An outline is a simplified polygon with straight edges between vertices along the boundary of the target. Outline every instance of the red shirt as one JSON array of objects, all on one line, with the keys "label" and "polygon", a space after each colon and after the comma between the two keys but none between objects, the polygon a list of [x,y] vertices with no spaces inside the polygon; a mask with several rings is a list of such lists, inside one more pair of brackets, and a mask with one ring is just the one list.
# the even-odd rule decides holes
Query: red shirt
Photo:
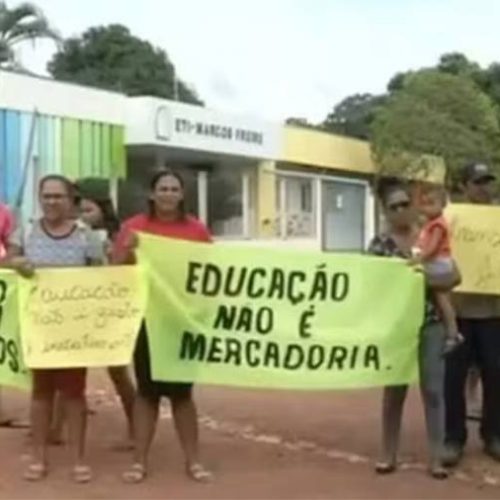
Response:
[{"label": "red shirt", "polygon": [[191,216],[186,216],[186,218],[176,221],[163,221],[149,216],[145,214],[141,214],[131,218],[124,222],[117,236],[114,247],[114,252],[115,257],[123,254],[125,244],[131,232],[142,232],[160,236],[184,240],[200,242],[211,242],[212,240],[210,233],[204,224],[197,219]]},{"label": "red shirt", "polygon": [[451,250],[450,233],[447,221],[442,215],[426,222],[422,228],[419,237],[417,246],[426,253],[434,231],[440,231],[441,235],[437,249],[429,258],[433,259],[441,257],[451,257]]},{"label": "red shirt", "polygon": [[14,228],[14,219],[11,213],[8,208],[4,205],[0,203],[0,259],[5,255],[9,237]]}]

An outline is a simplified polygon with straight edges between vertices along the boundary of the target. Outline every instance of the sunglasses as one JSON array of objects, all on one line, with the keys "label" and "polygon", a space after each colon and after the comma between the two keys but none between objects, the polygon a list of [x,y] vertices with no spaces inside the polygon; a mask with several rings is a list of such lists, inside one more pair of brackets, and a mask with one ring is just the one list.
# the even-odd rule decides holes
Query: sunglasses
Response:
[{"label": "sunglasses", "polygon": [[397,202],[399,203],[390,204],[388,207],[389,210],[393,212],[396,212],[400,210],[405,210],[409,208],[410,206],[410,202],[408,201]]}]

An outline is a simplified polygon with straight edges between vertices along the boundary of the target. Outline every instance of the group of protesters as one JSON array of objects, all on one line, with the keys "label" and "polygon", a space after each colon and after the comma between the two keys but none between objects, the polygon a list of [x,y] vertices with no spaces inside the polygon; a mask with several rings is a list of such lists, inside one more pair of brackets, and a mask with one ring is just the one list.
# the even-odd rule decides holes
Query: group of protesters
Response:
[{"label": "group of protesters", "polygon": [[[379,184],[378,195],[385,217],[385,228],[370,242],[369,253],[380,256],[404,258],[424,271],[427,283],[425,316],[420,338],[419,357],[420,381],[429,445],[429,472],[435,479],[446,479],[449,469],[461,462],[467,438],[466,386],[471,373],[479,374],[483,393],[480,434],[487,454],[500,462],[500,296],[452,294],[452,290],[460,283],[460,272],[451,254],[448,229],[442,214],[447,198],[443,188],[433,186],[417,196],[406,181],[391,179]],[[41,218],[17,227],[5,206],[0,204],[0,266],[12,269],[29,278],[41,267],[66,267],[91,265],[134,264],[139,232],[199,242],[211,243],[211,236],[204,224],[186,212],[184,184],[180,176],[169,170],[160,170],[152,177],[144,211],[120,225],[107,190],[96,189],[95,183],[82,181],[76,185],[60,175],[48,175],[39,182]],[[196,481],[210,481],[213,475],[201,462],[198,438],[198,422],[191,384],[153,381],[146,328],[143,324],[138,335],[133,357],[134,380],[126,366],[109,368],[108,373],[122,404],[128,427],[127,440],[133,455],[132,463],[122,476],[124,481],[137,483],[146,479],[148,472],[148,458],[159,416],[159,405],[162,397],[170,398],[175,426],[184,453],[187,476]],[[74,481],[83,483],[92,480],[92,471],[85,459],[85,438],[88,409],[85,397],[87,370],[82,368],[32,370],[32,379],[30,436],[32,443],[32,457],[23,475],[26,480],[39,481],[49,474],[48,448],[50,444],[62,444],[65,431],[72,457],[71,475]],[[386,387],[383,394],[382,415],[382,454],[376,465],[377,473],[388,474],[396,471],[401,422],[407,387]],[[470,163],[462,171],[462,188],[466,203],[492,204],[496,178],[488,166],[480,163]],[[11,421],[0,405],[0,424],[8,425]]]},{"label": "group of protesters", "polygon": [[[460,272],[451,255],[450,234],[443,213],[448,196],[443,187],[425,186],[416,192],[405,181],[390,179],[380,183],[378,195],[386,220],[386,228],[372,240],[369,251],[376,255],[414,260],[415,249],[423,250],[424,258],[416,259],[423,263],[427,284],[425,315],[420,337],[419,356],[420,383],[428,437],[429,459],[429,472],[435,479],[445,479],[448,475],[448,468],[457,466],[462,459],[467,439],[467,397],[468,381],[475,381],[479,373],[482,389],[482,404],[480,431],[485,453],[495,460],[500,462],[500,296],[454,293],[449,302],[450,293],[461,281]],[[384,389],[382,419],[382,456],[375,469],[379,474],[388,474],[397,470],[397,457],[403,406],[407,391],[407,387],[388,387]],[[464,203],[489,205],[494,203],[496,177],[487,165],[480,163],[466,164],[461,173],[461,189]],[[430,245],[435,252],[428,252]],[[426,266],[425,257],[429,258]]]},{"label": "group of protesters", "polygon": [[[36,272],[36,268],[118,264],[134,264],[138,231],[162,236],[209,243],[212,239],[204,225],[185,211],[183,179],[175,173],[168,170],[160,170],[151,180],[146,212],[125,221],[120,229],[112,204],[107,195],[98,195],[89,186],[89,182],[75,185],[63,176],[51,175],[44,177],[39,184],[40,205],[42,216],[26,225],[13,230],[12,218],[2,205],[0,225],[3,229],[3,248],[2,267],[13,269],[28,279]],[[155,382],[152,378],[147,335],[144,325],[139,333],[134,355],[135,385],[129,375],[128,367],[109,367],[109,375],[121,400],[128,424],[133,453],[133,463],[123,475],[125,482],[142,482],[147,476],[147,462],[159,415],[159,405],[161,397],[167,397],[171,400],[174,423],[185,455],[187,475],[195,481],[209,481],[213,475],[201,462],[199,454],[197,411],[193,400],[191,384]],[[31,424],[32,457],[24,473],[25,480],[38,481],[46,477],[49,471],[48,445],[60,443],[62,430],[66,430],[73,463],[71,474],[74,481],[84,483],[91,480],[93,472],[85,460],[85,442],[87,407],[85,395],[87,370],[83,368],[32,369]]]}]

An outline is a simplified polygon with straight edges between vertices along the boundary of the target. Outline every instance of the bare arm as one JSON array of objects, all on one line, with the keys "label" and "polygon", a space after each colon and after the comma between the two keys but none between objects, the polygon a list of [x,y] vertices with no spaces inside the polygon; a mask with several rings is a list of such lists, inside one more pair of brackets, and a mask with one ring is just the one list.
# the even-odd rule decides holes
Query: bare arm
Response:
[{"label": "bare arm", "polygon": [[21,247],[17,245],[11,244],[8,247],[7,255],[5,259],[0,263],[0,267],[1,267],[17,271],[21,276],[28,278],[34,275],[34,267],[32,263],[27,259],[23,256],[23,252]]},{"label": "bare arm", "polygon": [[111,262],[115,265],[132,265],[136,263],[135,251],[138,245],[138,235],[132,232],[128,232],[124,237],[120,244],[115,246],[115,250],[112,254]]}]

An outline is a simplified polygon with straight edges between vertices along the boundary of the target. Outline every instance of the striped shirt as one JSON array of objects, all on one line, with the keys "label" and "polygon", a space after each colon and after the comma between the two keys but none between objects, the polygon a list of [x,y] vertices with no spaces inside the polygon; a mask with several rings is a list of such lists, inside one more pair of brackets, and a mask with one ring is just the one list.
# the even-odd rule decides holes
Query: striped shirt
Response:
[{"label": "striped shirt", "polygon": [[69,233],[62,236],[51,235],[44,227],[43,222],[39,220],[32,223],[25,229],[16,230],[10,240],[12,244],[22,249],[22,254],[37,267],[76,267],[88,265],[95,262],[103,263],[104,259],[102,244],[94,233],[85,226],[76,222]]}]

